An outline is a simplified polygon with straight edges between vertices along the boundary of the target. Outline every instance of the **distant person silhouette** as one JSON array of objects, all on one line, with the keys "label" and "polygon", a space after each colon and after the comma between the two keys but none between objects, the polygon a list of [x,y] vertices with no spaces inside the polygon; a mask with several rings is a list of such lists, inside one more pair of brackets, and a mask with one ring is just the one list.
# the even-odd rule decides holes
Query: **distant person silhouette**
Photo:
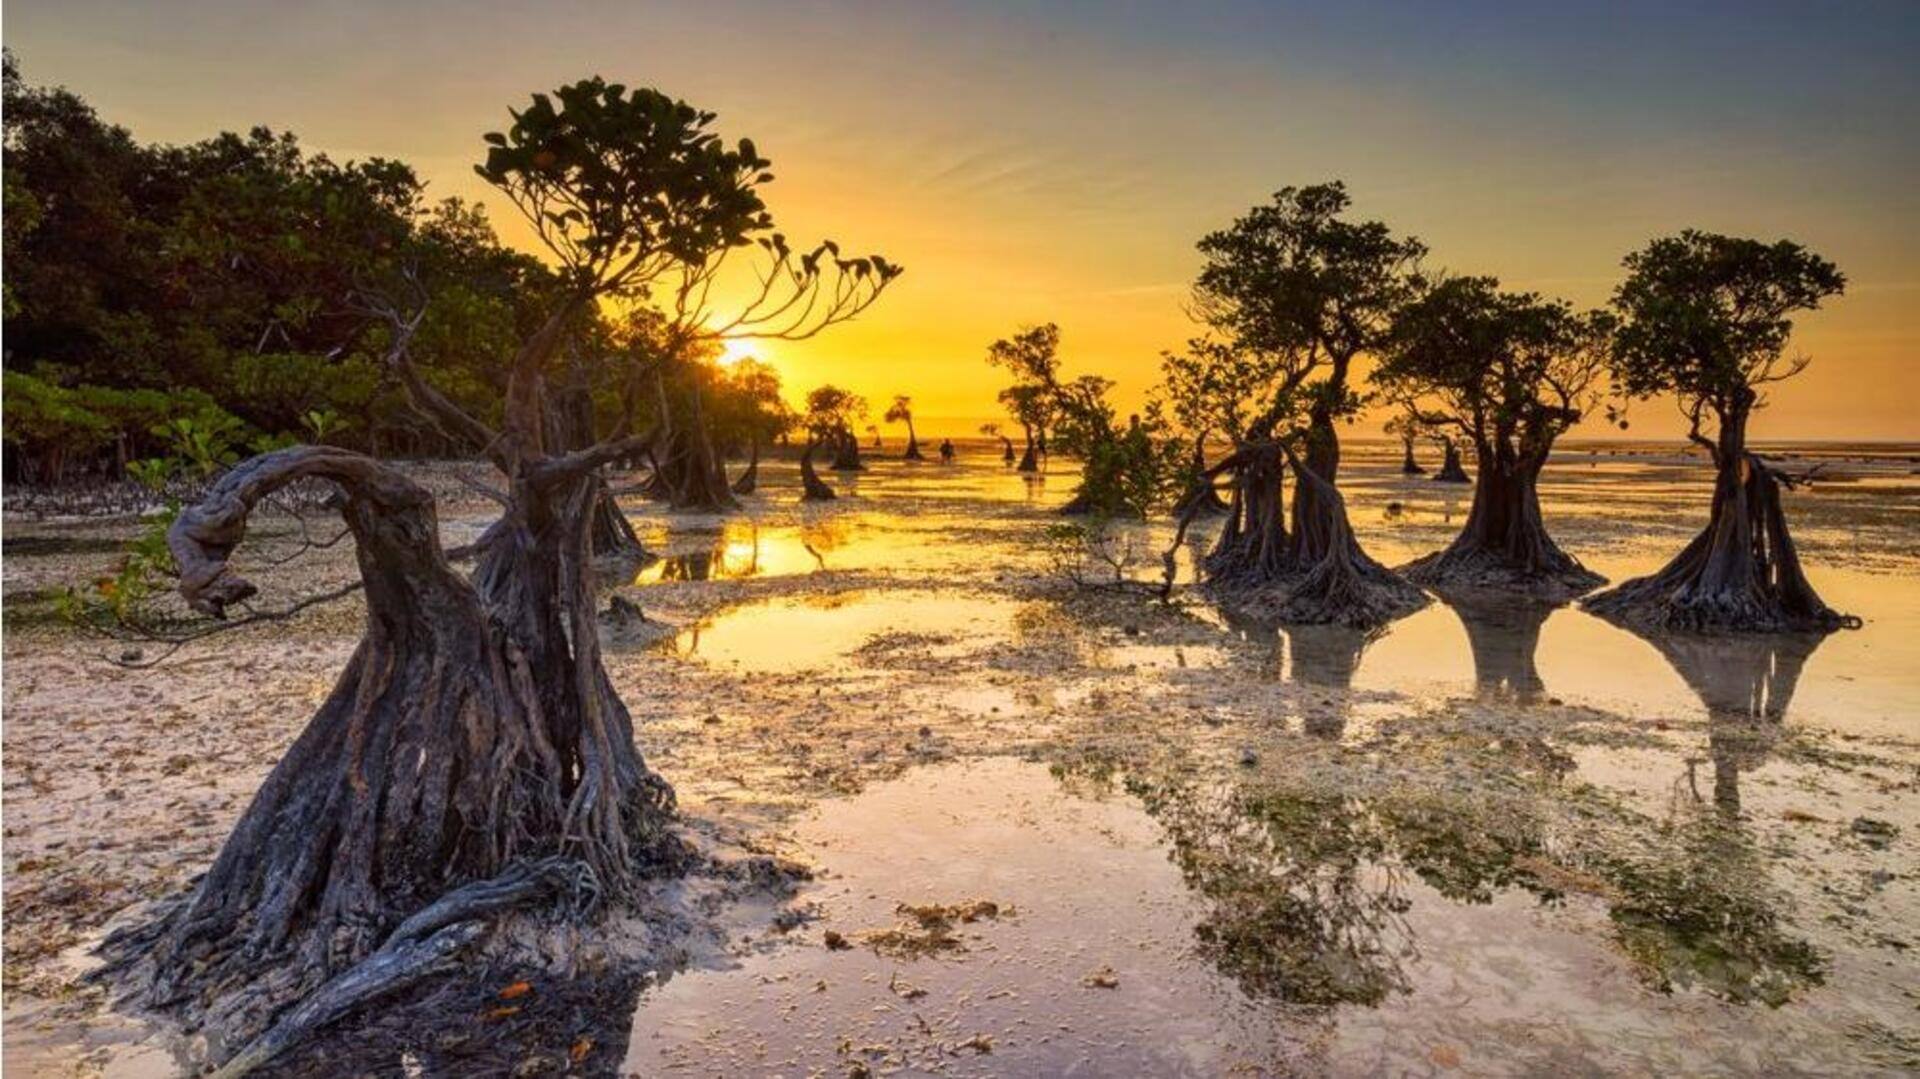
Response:
[{"label": "distant person silhouette", "polygon": [[944,463],[952,463],[955,456],[955,449],[950,439],[943,439],[939,449],[940,457]]}]

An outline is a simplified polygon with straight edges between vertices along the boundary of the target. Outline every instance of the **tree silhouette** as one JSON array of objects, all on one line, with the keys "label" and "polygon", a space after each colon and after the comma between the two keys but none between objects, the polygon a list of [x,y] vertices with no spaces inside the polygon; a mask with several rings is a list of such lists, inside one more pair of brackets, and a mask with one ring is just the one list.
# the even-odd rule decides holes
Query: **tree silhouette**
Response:
[{"label": "tree silhouette", "polygon": [[924,459],[918,443],[913,421],[911,397],[897,394],[883,416],[884,421],[890,423],[903,423],[907,426],[909,439],[902,459],[918,461]]},{"label": "tree silhouette", "polygon": [[1403,448],[1402,474],[1407,476],[1424,475],[1426,470],[1414,458],[1414,446],[1417,439],[1425,432],[1416,415],[1409,411],[1404,411],[1388,420],[1384,427],[1384,433],[1399,440]]},{"label": "tree silhouette", "polygon": [[1613,300],[1622,321],[1612,354],[1613,375],[1625,392],[1638,398],[1673,393],[1689,423],[1688,439],[1706,450],[1717,472],[1711,512],[1706,528],[1664,569],[1587,599],[1586,608],[1607,618],[1644,627],[1715,631],[1830,631],[1860,623],[1827,607],[1806,579],[1787,528],[1780,488],[1799,482],[1748,448],[1748,425],[1766,387],[1802,372],[1808,359],[1785,357],[1794,312],[1813,308],[1844,289],[1845,279],[1835,265],[1788,241],[1770,243],[1691,231],[1657,240],[1626,258],[1627,277]]},{"label": "tree silhouette", "polygon": [[858,444],[852,432],[853,424],[867,413],[865,398],[828,383],[810,391],[806,401],[807,408],[802,420],[807,433],[807,442],[801,457],[803,501],[829,500],[837,496],[832,488],[819,478],[813,462],[816,451],[824,446],[835,454],[832,467],[849,471],[863,469],[858,457]]},{"label": "tree silhouette", "polygon": [[1586,416],[1597,402],[1612,328],[1604,315],[1577,316],[1566,304],[1529,293],[1502,292],[1493,278],[1459,276],[1432,285],[1398,311],[1373,381],[1426,428],[1456,431],[1476,449],[1477,481],[1473,506],[1459,536],[1445,550],[1413,562],[1404,572],[1420,584],[1511,588],[1565,600],[1603,581],[1559,548],[1546,530],[1539,506],[1538,478],[1559,435]]},{"label": "tree silhouette", "polygon": [[1011,439],[1007,438],[998,423],[989,422],[981,425],[978,430],[982,435],[1000,440],[1003,445],[1003,451],[1002,460],[1005,465],[1015,465],[1016,457]]},{"label": "tree silhouette", "polygon": [[[1198,244],[1204,261],[1194,287],[1193,309],[1217,335],[1194,351],[1202,366],[1239,366],[1247,372],[1218,378],[1216,384],[1260,393],[1231,454],[1207,473],[1233,473],[1232,512],[1203,568],[1215,593],[1286,622],[1379,625],[1422,605],[1426,597],[1360,550],[1336,484],[1340,453],[1335,424],[1355,414],[1362,402],[1348,384],[1353,362],[1384,344],[1392,314],[1410,293],[1412,269],[1425,250],[1416,240],[1395,238],[1383,223],[1345,220],[1350,199],[1341,183],[1286,189]],[[1286,472],[1294,476],[1295,492],[1289,521],[1281,485]]]},{"label": "tree silhouette", "polygon": [[[658,93],[589,79],[534,98],[505,133],[492,134],[481,174],[522,211],[555,260],[564,287],[509,364],[497,428],[470,413],[419,375],[406,352],[426,310],[398,318],[386,361],[424,416],[484,452],[507,481],[504,515],[477,542],[478,564],[470,580],[453,572],[439,543],[434,497],[394,468],[334,447],[294,447],[243,461],[179,516],[167,536],[186,601],[215,619],[259,590],[231,563],[255,506],[293,482],[321,479],[340,489],[341,511],[356,542],[367,607],[365,636],[327,701],[264,783],[204,878],[154,919],[107,942],[110,969],[142,1003],[211,1030],[243,1071],[376,994],[393,991],[475,944],[505,911],[560,891],[574,896],[573,913],[628,896],[645,876],[678,864],[683,845],[669,830],[673,792],[641,759],[630,716],[601,663],[589,535],[598,469],[652,445],[654,435],[637,429],[642,364],[621,370],[623,416],[585,448],[554,438],[550,400],[556,366],[573,329],[605,299],[636,300],[702,289],[727,251],[757,245],[765,261],[760,308],[811,313],[773,329],[807,334],[863,311],[898,271],[880,259],[839,259],[828,246],[796,254],[775,234],[757,189],[768,177],[750,142],[729,147],[708,129],[715,117]],[[721,328],[752,323],[753,305]]]}]

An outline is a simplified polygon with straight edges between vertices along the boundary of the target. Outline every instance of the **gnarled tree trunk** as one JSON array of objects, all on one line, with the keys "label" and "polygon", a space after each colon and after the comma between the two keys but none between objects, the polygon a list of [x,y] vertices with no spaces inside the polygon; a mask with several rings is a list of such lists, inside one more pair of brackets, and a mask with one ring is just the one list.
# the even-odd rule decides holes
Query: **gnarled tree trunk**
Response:
[{"label": "gnarled tree trunk", "polygon": [[1414,446],[1414,439],[1406,436],[1403,440],[1403,459],[1401,470],[1403,475],[1425,475],[1425,470],[1415,459],[1413,450]]},{"label": "gnarled tree trunk", "polygon": [[1664,569],[1589,598],[1583,606],[1597,615],[1640,628],[1717,632],[1826,632],[1859,626],[1859,619],[1827,608],[1805,577],[1786,524],[1781,499],[1782,478],[1757,455],[1747,450],[1745,429],[1752,402],[1751,392],[1723,418],[1714,456],[1717,469],[1711,516],[1704,530]]},{"label": "gnarled tree trunk", "polygon": [[903,456],[903,460],[919,461],[924,460],[924,456],[920,448],[912,421],[909,418],[906,422],[909,432],[909,440]]},{"label": "gnarled tree trunk", "polygon": [[616,500],[604,478],[596,475],[588,480],[593,487],[590,532],[591,550],[595,558],[611,558],[629,562],[644,563],[653,561],[657,556],[647,550]]},{"label": "gnarled tree trunk", "polygon": [[1433,477],[1433,482],[1458,483],[1463,484],[1472,482],[1471,478],[1465,473],[1456,443],[1451,439],[1445,439],[1443,443],[1444,458],[1442,467]]},{"label": "gnarled tree trunk", "polygon": [[1029,423],[1025,428],[1025,448],[1016,470],[1025,473],[1031,473],[1038,471],[1037,448],[1034,429]]},{"label": "gnarled tree trunk", "polygon": [[802,484],[802,501],[822,501],[836,498],[836,492],[818,476],[813,464],[813,459],[819,440],[810,438],[801,456],[800,465]]},{"label": "gnarled tree trunk", "polygon": [[733,483],[732,492],[736,495],[742,496],[754,493],[757,489],[760,449],[757,434],[750,441],[750,456],[747,468]]},{"label": "gnarled tree trunk", "polygon": [[[1314,434],[1309,431],[1309,460],[1303,461],[1290,448],[1285,451],[1296,480],[1291,548],[1294,573],[1248,601],[1250,607],[1283,623],[1335,623],[1361,628],[1379,626],[1418,609],[1428,601],[1425,594],[1364,553],[1353,533],[1342,496],[1327,475],[1314,466]],[[1338,465],[1338,450],[1330,428],[1318,457],[1330,474]]]},{"label": "gnarled tree trunk", "polygon": [[[593,487],[592,520],[589,534],[593,556],[641,563],[650,562],[656,557],[647,551],[620,507],[604,477],[596,472],[587,480]],[[570,450],[585,449],[596,441],[592,395],[583,378],[576,375],[571,385],[554,396],[550,413],[548,438],[551,444]]]},{"label": "gnarled tree trunk", "polygon": [[1461,532],[1446,549],[1414,561],[1402,570],[1410,580],[1432,587],[1502,588],[1525,592],[1546,600],[1566,601],[1605,582],[1557,546],[1545,527],[1538,500],[1538,478],[1547,456],[1544,447],[1530,452],[1515,451],[1507,439],[1496,436],[1476,440],[1477,475],[1473,505]]},{"label": "gnarled tree trunk", "polygon": [[624,891],[648,865],[678,857],[669,831],[672,790],[646,767],[633,742],[631,721],[601,666],[591,596],[589,530],[595,489],[578,468],[524,474],[514,481],[507,515],[486,534],[475,583],[455,574],[441,550],[432,496],[395,470],[356,453],[302,446],[244,461],[178,518],[169,535],[186,599],[215,616],[256,591],[228,563],[256,503],[287,484],[309,476],[334,482],[346,495],[342,512],[356,542],[367,607],[365,636],[326,702],[264,783],[204,878],[151,922],[107,941],[110,973],[141,1002],[207,1031],[221,1057],[284,1014],[325,1019],[377,992],[390,990],[480,935],[487,915],[537,894],[527,867],[563,860],[602,894]]},{"label": "gnarled tree trunk", "polygon": [[[1265,587],[1287,576],[1294,568],[1285,517],[1284,457],[1278,445],[1265,445],[1238,451],[1225,521],[1212,548],[1200,564],[1212,589],[1238,591]],[[1183,518],[1198,514],[1200,507],[1192,507]]]},{"label": "gnarled tree trunk", "polygon": [[662,441],[662,448],[655,453],[657,489],[674,509],[696,512],[724,513],[738,508],[722,462],[696,412],[694,424],[674,429]]},{"label": "gnarled tree trunk", "polygon": [[1004,435],[998,436],[1003,443],[1003,464],[1012,465],[1016,462],[1016,456],[1012,441]]}]

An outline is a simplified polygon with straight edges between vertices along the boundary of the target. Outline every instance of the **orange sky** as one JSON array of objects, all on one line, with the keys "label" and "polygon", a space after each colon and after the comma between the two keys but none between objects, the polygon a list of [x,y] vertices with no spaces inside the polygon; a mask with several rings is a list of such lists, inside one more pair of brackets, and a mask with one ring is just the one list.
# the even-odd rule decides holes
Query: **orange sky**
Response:
[{"label": "orange sky", "polygon": [[[1757,423],[1757,437],[1920,439],[1912,356],[1920,341],[1920,90],[1913,9],[1860,3],[1843,20],[1757,2],[1708,14],[1621,3],[1516,17],[1496,6],[1342,5],[1339,15],[1280,5],[887,4],[553,3],[534,9],[472,2],[170,3],[14,0],[5,32],[30,81],[66,83],[145,140],[181,141],[264,122],[341,157],[384,155],[411,161],[440,193],[481,198],[511,241],[523,240],[514,218],[469,170],[488,131],[531,92],[591,73],[662,89],[720,113],[722,134],[752,137],[780,176],[766,195],[783,228],[797,240],[826,235],[905,263],[909,273],[863,321],[804,344],[766,348],[796,396],[823,380],[843,383],[881,406],[897,391],[915,396],[924,434],[969,432],[992,413],[1001,375],[981,362],[987,342],[1037,320],[1061,323],[1068,367],[1116,377],[1124,407],[1134,406],[1155,377],[1158,353],[1193,332],[1180,305],[1196,263],[1193,241],[1283,185],[1345,178],[1361,211],[1427,240],[1432,264],[1594,304],[1608,296],[1622,254],[1653,236],[1687,227],[1798,240],[1841,264],[1850,293],[1804,321],[1795,346],[1816,360]],[[1636,406],[1636,436],[1677,434],[1671,407]]]}]

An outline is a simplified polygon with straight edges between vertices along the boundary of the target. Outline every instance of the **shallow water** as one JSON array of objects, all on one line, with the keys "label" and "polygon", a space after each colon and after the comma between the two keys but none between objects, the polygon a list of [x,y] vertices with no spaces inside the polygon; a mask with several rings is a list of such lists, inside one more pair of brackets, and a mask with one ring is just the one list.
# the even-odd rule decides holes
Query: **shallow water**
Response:
[{"label": "shallow water", "polygon": [[733,607],[676,635],[671,644],[677,655],[750,673],[794,673],[857,665],[860,650],[879,652],[890,639],[904,645],[919,645],[935,656],[960,646],[962,639],[1000,633],[1019,605],[1006,599],[918,590],[890,590],[793,597]]},{"label": "shallow water", "polygon": [[[1371,831],[1329,857],[1351,869],[1368,942],[1346,959],[1291,953],[1333,924],[1320,863],[1308,906],[1276,922],[1240,920],[1266,908],[1229,852],[1246,825],[1113,791],[1089,801],[1034,764],[1003,760],[924,766],[804,817],[790,837],[825,876],[808,894],[820,921],[734,969],[680,974],[648,994],[636,1012],[629,1067],[636,1072],[838,1074],[862,1063],[878,1074],[1399,1074],[1462,1070],[1471,1073],[1807,1074],[1920,1066],[1912,1009],[1920,984],[1904,958],[1920,918],[1905,839],[1890,854],[1858,842],[1844,823],[1859,814],[1914,822],[1911,766],[1880,762],[1835,774],[1776,744],[1785,729],[1912,744],[1920,692],[1920,498],[1892,472],[1793,494],[1790,512],[1814,581],[1830,604],[1865,618],[1865,629],[1820,637],[1645,638],[1570,607],[1452,594],[1378,632],[1238,625],[1203,609],[1178,643],[1135,636],[1130,620],[1078,626],[1077,663],[1126,678],[976,684],[1008,654],[1059,646],[1032,639],[1033,606],[950,585],[1048,565],[1034,538],[1073,487],[1070,473],[1034,486],[978,462],[938,473],[882,460],[837,507],[844,567],[880,576],[832,599],[748,596],[679,634],[678,652],[705,664],[848,686],[886,679],[915,708],[987,720],[1108,709],[1116,694],[1167,702],[1169,719],[1272,681],[1311,691],[1273,725],[1356,747],[1402,743],[1421,710],[1464,703],[1540,712],[1550,727],[1573,705],[1657,729],[1705,730],[1706,746],[1635,745],[1622,733],[1544,750],[1558,780],[1603,793],[1599,818],[1562,820],[1541,838],[1544,879],[1501,868],[1462,895],[1455,860],[1476,858],[1475,821],[1446,800],[1428,807],[1446,839]],[[1655,570],[1704,520],[1705,472],[1681,459],[1598,457],[1562,463],[1543,484],[1548,521],[1563,545],[1614,581]],[[1350,453],[1346,482],[1361,543],[1391,565],[1442,546],[1464,518],[1470,491],[1400,477],[1384,447]],[[986,898],[1018,912],[960,927],[965,950],[906,960],[860,945],[862,933],[895,926],[898,906]],[[1462,793],[1511,785],[1506,772],[1476,773],[1455,762],[1480,736],[1447,735],[1428,748],[1445,766],[1393,782]],[[1134,579],[1153,579],[1169,525],[1131,526]],[[815,573],[834,563],[774,557],[757,574]],[[909,674],[945,665],[954,679],[919,687]],[[1564,811],[1552,781],[1534,796],[1550,815]],[[761,525],[762,552],[800,537]],[[1366,811],[1379,821],[1408,811],[1391,798]],[[1335,987],[1326,999],[1299,999],[1321,977]],[[843,952],[820,943],[829,928],[856,944]],[[1224,932],[1252,954],[1220,950]]]},{"label": "shallow water", "polygon": [[[1033,1075],[1220,1074],[1249,1065],[1265,1069],[1291,1050],[1273,1015],[1244,998],[1229,981],[1187,955],[1194,905],[1158,842],[1158,828],[1138,807],[1121,800],[1092,802],[1067,795],[1040,764],[993,760],[924,768],[853,798],[829,803],[796,827],[795,838],[821,865],[821,881],[808,891],[819,919],[772,952],[726,969],[673,976],[639,1002],[626,1069],[642,1075],[843,1074],[857,1061],[882,1074]],[[952,949],[917,958],[884,956],[861,937],[902,923],[899,904],[952,904],[990,900],[1000,912],[959,925]],[[821,944],[829,928],[854,943],[841,951]],[[1087,984],[1103,970],[1115,987]]]},{"label": "shallow water", "polygon": [[[1650,991],[1624,955],[1606,942],[1606,904],[1585,895],[1549,904],[1516,887],[1471,902],[1447,898],[1395,856],[1341,849],[1328,864],[1343,865],[1352,895],[1321,882],[1308,892],[1328,935],[1297,955],[1278,907],[1262,915],[1238,889],[1263,866],[1237,862],[1232,840],[1190,833],[1184,807],[1149,813],[1130,795],[1068,786],[1038,763],[994,759],[930,766],[821,807],[796,825],[793,836],[821,876],[805,893],[816,920],[735,966],[671,975],[638,1002],[625,1069],[638,1075],[861,1074],[1042,1075],[1409,1074],[1463,1069],[1472,1074],[1608,1073],[1665,1074],[1820,1074],[1832,1056],[1824,1024],[1860,1019],[1847,1001],[1778,1010]],[[891,931],[920,931],[908,908],[980,902],[992,902],[995,913],[952,925],[951,939],[931,954],[901,954]],[[1251,915],[1252,946],[1282,954],[1287,985],[1263,980],[1267,956],[1244,957],[1217,947]],[[1290,1001],[1315,975],[1332,979],[1333,997]],[[1383,997],[1338,1004],[1339,998],[1378,983]]]},{"label": "shallow water", "polygon": [[[823,874],[799,896],[815,917],[793,931],[749,925],[730,968],[665,969],[636,1009],[624,1074],[941,1074],[1868,1073],[1920,1068],[1920,970],[1908,959],[1920,942],[1920,490],[1906,462],[1838,462],[1859,476],[1791,493],[1787,507],[1815,587],[1866,627],[1821,638],[1645,639],[1577,610],[1454,595],[1375,633],[1237,625],[1197,602],[1175,608],[1047,586],[1061,553],[1044,535],[1075,482],[1070,470],[1031,480],[971,453],[952,466],[877,459],[830,504],[797,506],[791,463],[767,462],[763,491],[725,518],[627,502],[636,527],[664,555],[624,584],[662,631],[608,656],[649,758],[679,788],[690,823],[794,853]],[[223,668],[211,653],[154,673],[99,676],[61,645],[43,654],[9,636],[8,895],[33,900],[105,880],[121,905],[198,871],[271,759],[330,685],[358,627],[351,613],[250,639]],[[1676,455],[1568,455],[1545,476],[1546,519],[1563,545],[1613,580],[1654,569],[1705,519],[1706,472]],[[1352,446],[1342,476],[1361,543],[1391,565],[1442,546],[1464,518],[1469,491],[1397,475],[1397,447]],[[65,1075],[63,1058],[90,1053],[79,1074],[156,1068],[176,1058],[109,1023],[79,1034],[17,995],[9,1003],[8,1071]],[[913,958],[876,952],[864,934],[915,924],[897,906],[979,899],[1004,909],[952,927],[961,949]],[[67,547],[9,542],[8,594],[73,577]],[[1155,579],[1170,522],[1121,527],[1127,576]],[[137,863],[81,834],[151,819]],[[36,765],[111,745],[114,772]],[[487,522],[473,515],[447,519],[448,536],[472,536]],[[188,730],[197,741],[178,775],[169,762]],[[183,863],[177,820],[185,815],[197,846]],[[1180,554],[1184,582],[1206,528]],[[21,1018],[42,1022],[18,1049]],[[828,950],[829,928],[856,946]]]},{"label": "shallow water", "polygon": [[[1632,716],[1703,718],[1711,714],[1753,713],[1873,736],[1912,736],[1920,708],[1920,485],[1866,495],[1861,481],[1790,493],[1789,512],[1816,586],[1831,606],[1865,618],[1863,630],[1804,638],[1650,640],[1579,610],[1449,596],[1361,640],[1339,630],[1238,626],[1234,632],[1269,649],[1247,672],[1421,701],[1493,693],[1587,705]],[[717,523],[649,512],[641,521],[669,556],[641,570],[636,583],[788,576],[829,569],[877,571],[937,584],[1045,564],[1034,548],[1044,513],[1070,496],[1075,476],[1064,469],[1034,481],[976,456],[948,466],[872,458],[848,497],[823,507],[801,507],[799,522],[788,521],[776,501],[787,495],[776,478],[770,498],[749,500],[746,514]],[[1550,467],[1542,483],[1544,513],[1560,543],[1613,582],[1656,571],[1704,519],[1705,470],[1670,458],[1575,454]],[[875,593],[817,603],[795,599],[736,608],[679,635],[679,652],[756,671],[818,669],[888,631],[990,634],[1013,610],[976,597],[955,598],[924,590],[905,596]],[[1400,476],[1389,447],[1363,444],[1349,451],[1344,480],[1361,543],[1383,563],[1400,564],[1445,544],[1467,511],[1471,488]],[[1155,522],[1126,530],[1134,546],[1131,577],[1153,579],[1172,526]],[[1146,648],[1134,656],[1144,667],[1181,665],[1167,650]],[[1181,554],[1183,580],[1212,527],[1201,526]],[[1905,482],[1898,459],[1863,482]],[[1897,527],[1862,523],[1864,504]]]}]

